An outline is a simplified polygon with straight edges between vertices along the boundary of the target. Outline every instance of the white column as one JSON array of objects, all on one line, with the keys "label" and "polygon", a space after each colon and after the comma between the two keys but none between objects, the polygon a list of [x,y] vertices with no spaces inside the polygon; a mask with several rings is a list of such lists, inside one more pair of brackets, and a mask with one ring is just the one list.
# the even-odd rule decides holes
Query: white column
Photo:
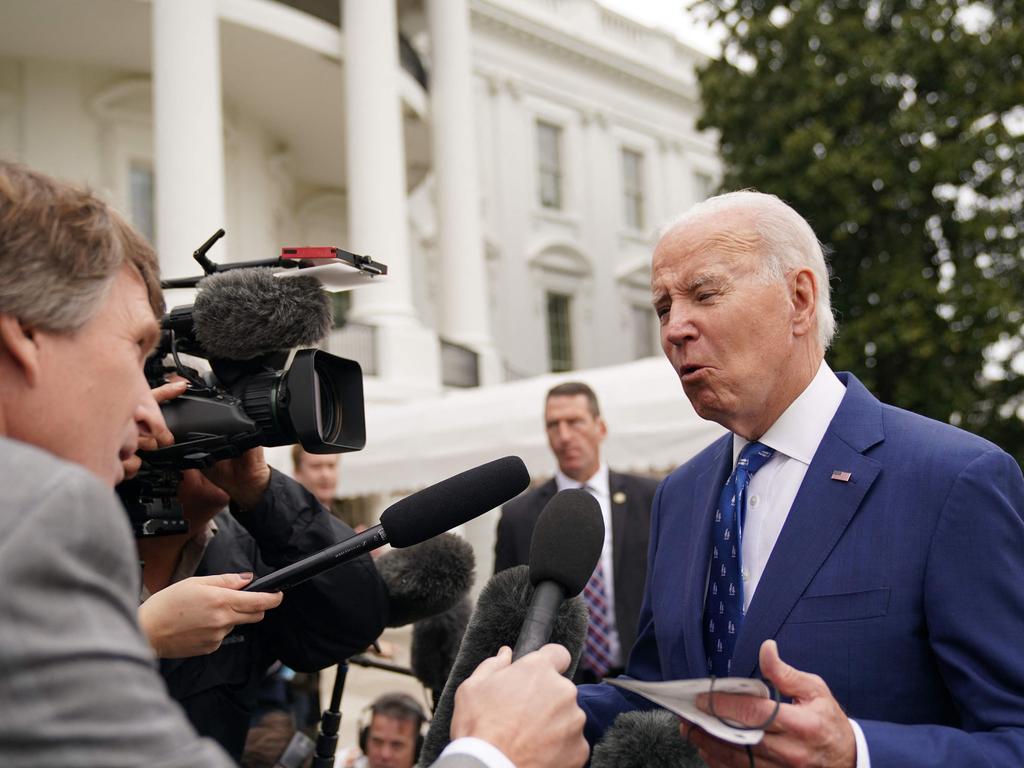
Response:
[{"label": "white column", "polygon": [[395,0],[346,0],[341,3],[343,24],[347,190],[350,249],[386,263],[389,269],[387,282],[355,291],[351,319],[376,326],[379,376],[390,384],[413,389],[436,389],[440,386],[438,337],[420,324],[415,315],[412,290],[406,191],[404,136],[398,83],[399,65]]},{"label": "white column", "polygon": [[481,379],[484,384],[500,382],[501,372],[491,335],[488,298],[489,294],[481,221],[481,204],[473,93],[468,0],[428,0],[426,4],[432,61],[430,85],[432,126],[431,139],[437,194],[438,235],[437,246],[441,272],[440,331],[445,339],[473,348],[480,356]]},{"label": "white column", "polygon": [[[201,270],[191,257],[192,252],[218,229],[226,226],[220,58],[219,53],[219,22],[215,0],[153,0],[152,9],[156,224],[157,247],[164,277],[177,277],[198,274]],[[217,261],[224,260],[226,243],[220,242],[211,255]]]}]

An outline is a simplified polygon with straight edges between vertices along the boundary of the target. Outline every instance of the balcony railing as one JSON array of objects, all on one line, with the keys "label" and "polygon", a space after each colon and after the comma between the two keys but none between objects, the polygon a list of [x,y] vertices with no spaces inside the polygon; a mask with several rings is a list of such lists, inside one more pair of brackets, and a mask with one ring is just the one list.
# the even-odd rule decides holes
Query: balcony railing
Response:
[{"label": "balcony railing", "polygon": [[[312,15],[334,26],[341,27],[339,0],[277,0],[283,4]],[[399,51],[400,65],[407,72],[426,90],[428,86],[428,76],[419,55],[402,33],[399,33]]]}]

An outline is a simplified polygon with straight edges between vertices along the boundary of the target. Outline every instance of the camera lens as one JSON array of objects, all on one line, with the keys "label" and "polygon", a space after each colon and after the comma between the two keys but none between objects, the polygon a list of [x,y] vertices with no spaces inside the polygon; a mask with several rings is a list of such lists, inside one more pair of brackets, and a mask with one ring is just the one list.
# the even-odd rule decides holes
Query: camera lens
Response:
[{"label": "camera lens", "polygon": [[338,400],[330,381],[320,370],[315,370],[316,385],[315,390],[315,412],[317,433],[321,440],[328,441],[334,441],[340,431],[341,424],[340,422],[341,416]]}]

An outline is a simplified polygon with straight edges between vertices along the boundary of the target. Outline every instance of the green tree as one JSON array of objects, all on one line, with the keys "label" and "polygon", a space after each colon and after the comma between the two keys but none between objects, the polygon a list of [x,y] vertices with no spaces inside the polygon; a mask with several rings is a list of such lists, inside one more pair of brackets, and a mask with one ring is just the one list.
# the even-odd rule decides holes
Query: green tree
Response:
[{"label": "green tree", "polygon": [[804,215],[831,252],[833,302],[840,332],[827,358],[834,369],[852,370],[882,400],[960,425],[994,440],[1024,463],[1024,365],[1024,50],[1024,4],[1017,0],[700,0],[698,7],[728,30],[723,57],[707,64],[699,73],[705,112],[700,126],[719,131],[726,189],[750,187],[779,195]]}]

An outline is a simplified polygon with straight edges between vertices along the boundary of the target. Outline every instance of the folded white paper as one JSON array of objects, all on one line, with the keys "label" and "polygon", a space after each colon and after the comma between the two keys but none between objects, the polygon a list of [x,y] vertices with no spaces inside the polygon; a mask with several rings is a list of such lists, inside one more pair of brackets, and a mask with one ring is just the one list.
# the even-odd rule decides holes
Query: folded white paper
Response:
[{"label": "folded white paper", "polygon": [[[605,682],[638,694],[702,728],[706,732],[720,739],[739,745],[754,745],[760,742],[764,734],[763,730],[745,730],[732,727],[717,718],[698,709],[695,702],[698,695],[711,692],[711,678],[651,682],[628,679],[616,678],[604,680]],[[726,693],[751,695],[766,698],[771,694],[763,681],[747,678],[718,678],[714,680],[714,694]]]}]

